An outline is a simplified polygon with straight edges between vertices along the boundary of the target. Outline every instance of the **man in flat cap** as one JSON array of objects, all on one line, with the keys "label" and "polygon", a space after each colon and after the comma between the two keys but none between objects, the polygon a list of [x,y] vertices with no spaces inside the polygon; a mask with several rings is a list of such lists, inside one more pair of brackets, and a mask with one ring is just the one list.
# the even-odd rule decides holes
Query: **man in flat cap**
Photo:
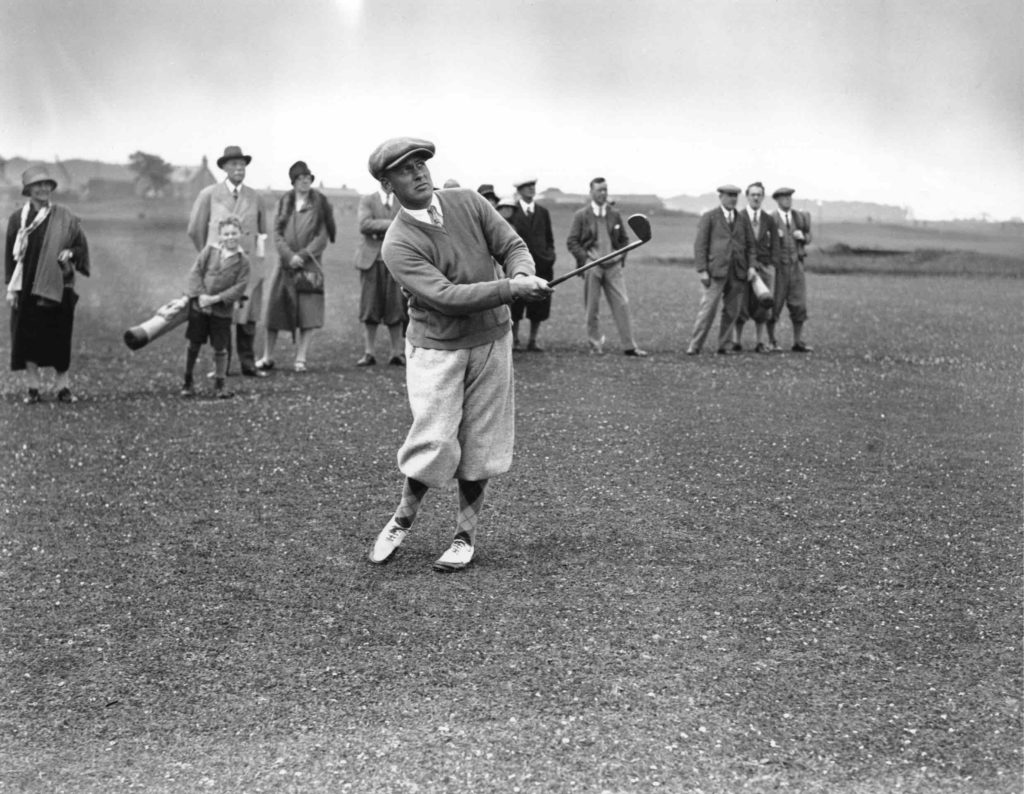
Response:
[{"label": "man in flat cap", "polygon": [[[625,259],[623,255],[591,269],[580,275],[584,280],[584,300],[586,308],[588,342],[592,353],[603,354],[605,338],[599,331],[599,314],[601,293],[605,294],[619,333],[624,355],[643,358],[649,355],[637,345],[633,333],[624,273]],[[574,213],[566,245],[575,259],[578,267],[628,245],[629,239],[620,214],[608,201],[608,186],[604,177],[596,177],[590,181],[590,201]]]},{"label": "man in flat cap", "polygon": [[792,351],[807,354],[813,350],[803,340],[803,327],[807,317],[806,283],[804,265],[807,245],[811,240],[810,214],[792,209],[793,188],[780,187],[771,194],[777,205],[775,216],[781,252],[779,265],[777,269],[774,290],[774,305],[772,318],[767,327],[773,350],[779,350],[775,329],[785,304],[788,309],[793,328],[793,338]]},{"label": "man in flat cap", "polygon": [[699,354],[713,323],[719,302],[724,302],[718,337],[717,352],[725,355],[729,350],[732,331],[742,304],[746,299],[748,282],[755,275],[756,249],[754,234],[746,214],[736,210],[740,188],[731,184],[718,187],[720,206],[703,214],[700,220],[694,245],[695,264],[703,289],[697,316],[686,355]]},{"label": "man in flat cap", "polygon": [[[252,276],[249,281],[246,300],[240,301],[234,317],[236,336],[235,345],[243,376],[264,377],[267,373],[256,368],[254,346],[256,323],[262,320],[263,300],[263,275],[267,221],[258,193],[244,183],[247,165],[253,160],[237,146],[227,146],[216,165],[227,173],[225,181],[206,187],[198,194],[191,211],[188,227],[188,234],[198,252],[210,245],[218,245],[220,220],[233,215],[242,222],[242,248],[248,256],[252,267]],[[230,348],[228,365],[230,368]]]},{"label": "man in flat cap", "polygon": [[368,560],[377,565],[389,560],[408,534],[428,487],[443,487],[454,478],[458,480],[459,507],[453,543],[433,565],[437,571],[454,571],[466,567],[473,558],[478,517],[487,480],[510,469],[514,438],[514,399],[509,304],[514,300],[543,301],[552,291],[544,279],[536,277],[528,248],[483,196],[471,189],[434,190],[427,162],[435,153],[434,143],[414,138],[394,138],[381,143],[369,157],[369,171],[386,190],[391,190],[402,208],[385,235],[382,248],[385,264],[409,297],[406,382],[413,422],[398,455],[399,468],[406,477],[399,506],[373,543]]},{"label": "man in flat cap", "polygon": [[399,209],[398,203],[390,191],[381,187],[372,193],[361,197],[357,214],[358,228],[362,238],[356,253],[355,266],[359,272],[360,284],[359,319],[363,326],[364,353],[355,364],[361,367],[376,365],[375,349],[378,326],[383,323],[388,330],[390,344],[389,365],[404,366],[405,361],[402,331],[406,320],[405,299],[399,286],[385,266],[382,254],[382,244],[386,233]]},{"label": "man in flat cap", "polygon": [[[536,178],[530,177],[514,183],[517,199],[507,220],[526,243],[535,264],[536,275],[549,281],[554,277],[553,268],[556,258],[551,220],[548,210],[535,202],[536,188]],[[530,325],[526,351],[543,352],[537,341],[540,324],[550,317],[551,298],[529,303],[517,300],[511,306],[513,349],[519,348],[519,325],[525,312]]]}]

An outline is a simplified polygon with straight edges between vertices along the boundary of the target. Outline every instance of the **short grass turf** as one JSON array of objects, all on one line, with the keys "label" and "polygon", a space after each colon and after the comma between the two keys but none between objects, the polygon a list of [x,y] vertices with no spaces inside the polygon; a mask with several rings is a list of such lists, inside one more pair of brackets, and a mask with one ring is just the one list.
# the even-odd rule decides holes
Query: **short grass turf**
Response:
[{"label": "short grass turf", "polygon": [[409,419],[400,369],[357,369],[356,280],[342,244],[328,258],[329,318],[303,376],[289,372],[291,345],[283,338],[278,370],[263,382],[233,378],[235,401],[179,400],[183,331],[130,354],[119,334],[175,293],[190,257],[179,227],[93,224],[97,277],[82,286],[74,365],[78,405],[22,406],[20,380],[3,374],[0,516],[0,790],[33,792],[546,791],[1015,792],[1021,790],[1021,294],[1014,280],[811,275],[810,355],[683,356],[698,300],[690,270],[634,263],[627,270],[638,336],[653,357],[640,361],[621,356],[605,309],[611,353],[587,356],[579,282],[560,286],[539,354],[517,354],[517,448],[514,469],[488,488],[476,563],[460,575],[435,574],[429,566],[451,538],[456,504],[454,488],[429,493],[415,531],[389,566],[371,567],[364,553],[394,506],[401,484],[393,459]]}]

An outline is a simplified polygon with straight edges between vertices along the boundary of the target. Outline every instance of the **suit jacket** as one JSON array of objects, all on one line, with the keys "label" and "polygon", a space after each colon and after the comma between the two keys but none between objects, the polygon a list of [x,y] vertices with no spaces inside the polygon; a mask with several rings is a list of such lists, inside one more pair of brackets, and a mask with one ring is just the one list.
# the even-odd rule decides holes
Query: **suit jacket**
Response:
[{"label": "suit jacket", "polygon": [[[567,239],[567,247],[576,260],[578,266],[582,266],[589,260],[595,259],[598,240],[599,218],[595,216],[589,201],[585,206],[577,210],[573,217],[569,235]],[[605,203],[605,221],[613,250],[618,250],[628,245],[629,239],[620,214],[610,205]],[[625,254],[620,260],[625,266]],[[616,264],[614,259],[609,265]]]},{"label": "suit jacket", "polygon": [[535,264],[537,276],[550,280],[553,276],[553,266],[556,259],[552,226],[549,211],[535,202],[533,214],[529,216],[523,211],[521,204],[517,201],[508,220],[517,233],[527,245]]},{"label": "suit jacket", "polygon": [[360,270],[367,270],[381,258],[381,248],[384,237],[399,209],[398,201],[393,196],[390,209],[385,206],[377,190],[360,198],[358,210],[358,227],[362,237],[356,252],[355,267]]},{"label": "suit jacket", "polygon": [[723,210],[720,206],[701,216],[694,245],[694,256],[697,272],[705,271],[713,278],[726,278],[731,271],[735,278],[746,280],[748,268],[756,264],[756,248],[753,231],[745,211],[735,210],[732,227],[727,221]]},{"label": "suit jacket", "polygon": [[[780,244],[777,232],[776,218],[770,213],[762,209],[760,213],[759,229],[754,232],[757,264],[776,267],[779,263],[781,254]],[[749,214],[744,209],[744,213],[749,218]],[[753,224],[751,220],[751,227],[753,232]]]},{"label": "suit jacket", "polygon": [[[790,213],[793,221],[793,226],[803,232],[804,240],[793,240],[796,247],[797,261],[802,262],[806,256],[806,245],[811,242],[811,221],[809,213],[791,209]],[[777,237],[780,241],[780,260],[784,252],[781,249],[785,236],[784,222],[780,211],[776,210],[773,215],[778,229]]]},{"label": "suit jacket", "polygon": [[250,187],[243,185],[236,200],[224,181],[202,189],[194,203],[189,220],[188,234],[198,252],[208,245],[219,245],[219,223],[223,218],[233,215],[242,221],[242,236],[241,247],[251,257],[256,256],[258,235],[267,233],[267,221],[258,193]]}]

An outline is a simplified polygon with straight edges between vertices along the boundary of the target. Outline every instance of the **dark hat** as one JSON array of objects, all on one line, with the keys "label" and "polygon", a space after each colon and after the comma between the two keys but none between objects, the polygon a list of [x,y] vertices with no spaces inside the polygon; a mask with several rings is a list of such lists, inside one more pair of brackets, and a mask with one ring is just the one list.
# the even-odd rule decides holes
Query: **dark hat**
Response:
[{"label": "dark hat", "polygon": [[780,187],[775,190],[772,195],[772,199],[776,199],[781,196],[788,196],[792,195],[796,191],[792,188],[786,187]]},{"label": "dark hat", "polygon": [[737,195],[741,192],[741,188],[735,185],[731,184],[726,184],[717,188],[717,192],[721,194]]},{"label": "dark hat", "polygon": [[251,161],[253,157],[243,154],[241,147],[237,146],[226,146],[223,154],[216,162],[217,166],[222,169],[225,162],[235,159],[240,159],[244,160],[247,166]]},{"label": "dark hat", "polygon": [[513,182],[513,186],[517,189],[524,186],[532,184],[536,184],[538,178],[534,177],[525,177],[517,181]]},{"label": "dark hat", "polygon": [[305,162],[300,160],[295,162],[289,169],[288,174],[290,183],[294,183],[299,176],[308,176],[313,179],[313,175],[308,166]]},{"label": "dark hat", "polygon": [[494,185],[489,183],[485,183],[480,185],[477,189],[478,193],[485,197],[494,197],[496,200],[498,197],[494,189]]},{"label": "dark hat", "polygon": [[29,196],[29,186],[42,182],[50,182],[55,191],[59,183],[49,174],[49,172],[45,165],[33,165],[26,169],[22,175],[22,182],[23,186],[22,193],[23,196]]},{"label": "dark hat", "polygon": [[387,139],[377,147],[370,156],[368,164],[369,171],[375,179],[380,180],[388,170],[395,167],[414,154],[421,154],[425,160],[433,157],[435,153],[435,145],[427,140],[405,137]]}]

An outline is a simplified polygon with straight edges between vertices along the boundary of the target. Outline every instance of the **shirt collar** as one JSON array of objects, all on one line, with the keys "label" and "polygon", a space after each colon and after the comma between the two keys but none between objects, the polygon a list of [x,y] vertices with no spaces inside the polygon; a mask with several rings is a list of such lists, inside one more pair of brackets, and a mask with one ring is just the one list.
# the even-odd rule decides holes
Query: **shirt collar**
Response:
[{"label": "shirt collar", "polygon": [[[403,206],[402,210],[418,221],[430,225],[434,225],[431,219],[427,208],[421,209],[410,209]],[[439,200],[435,191],[431,201],[431,206],[434,207],[443,222],[444,215]]]},{"label": "shirt collar", "polygon": [[244,182],[237,185],[237,186],[229,179],[225,179],[225,185],[229,191],[234,192],[237,188],[240,192],[244,185]]},{"label": "shirt collar", "polygon": [[599,205],[592,200],[590,203],[594,215],[599,217],[602,215],[602,211],[607,216],[608,206],[607,202],[601,205]]},{"label": "shirt collar", "polygon": [[532,211],[535,207],[534,202],[527,202],[519,198],[519,203],[521,207],[524,212]]}]

